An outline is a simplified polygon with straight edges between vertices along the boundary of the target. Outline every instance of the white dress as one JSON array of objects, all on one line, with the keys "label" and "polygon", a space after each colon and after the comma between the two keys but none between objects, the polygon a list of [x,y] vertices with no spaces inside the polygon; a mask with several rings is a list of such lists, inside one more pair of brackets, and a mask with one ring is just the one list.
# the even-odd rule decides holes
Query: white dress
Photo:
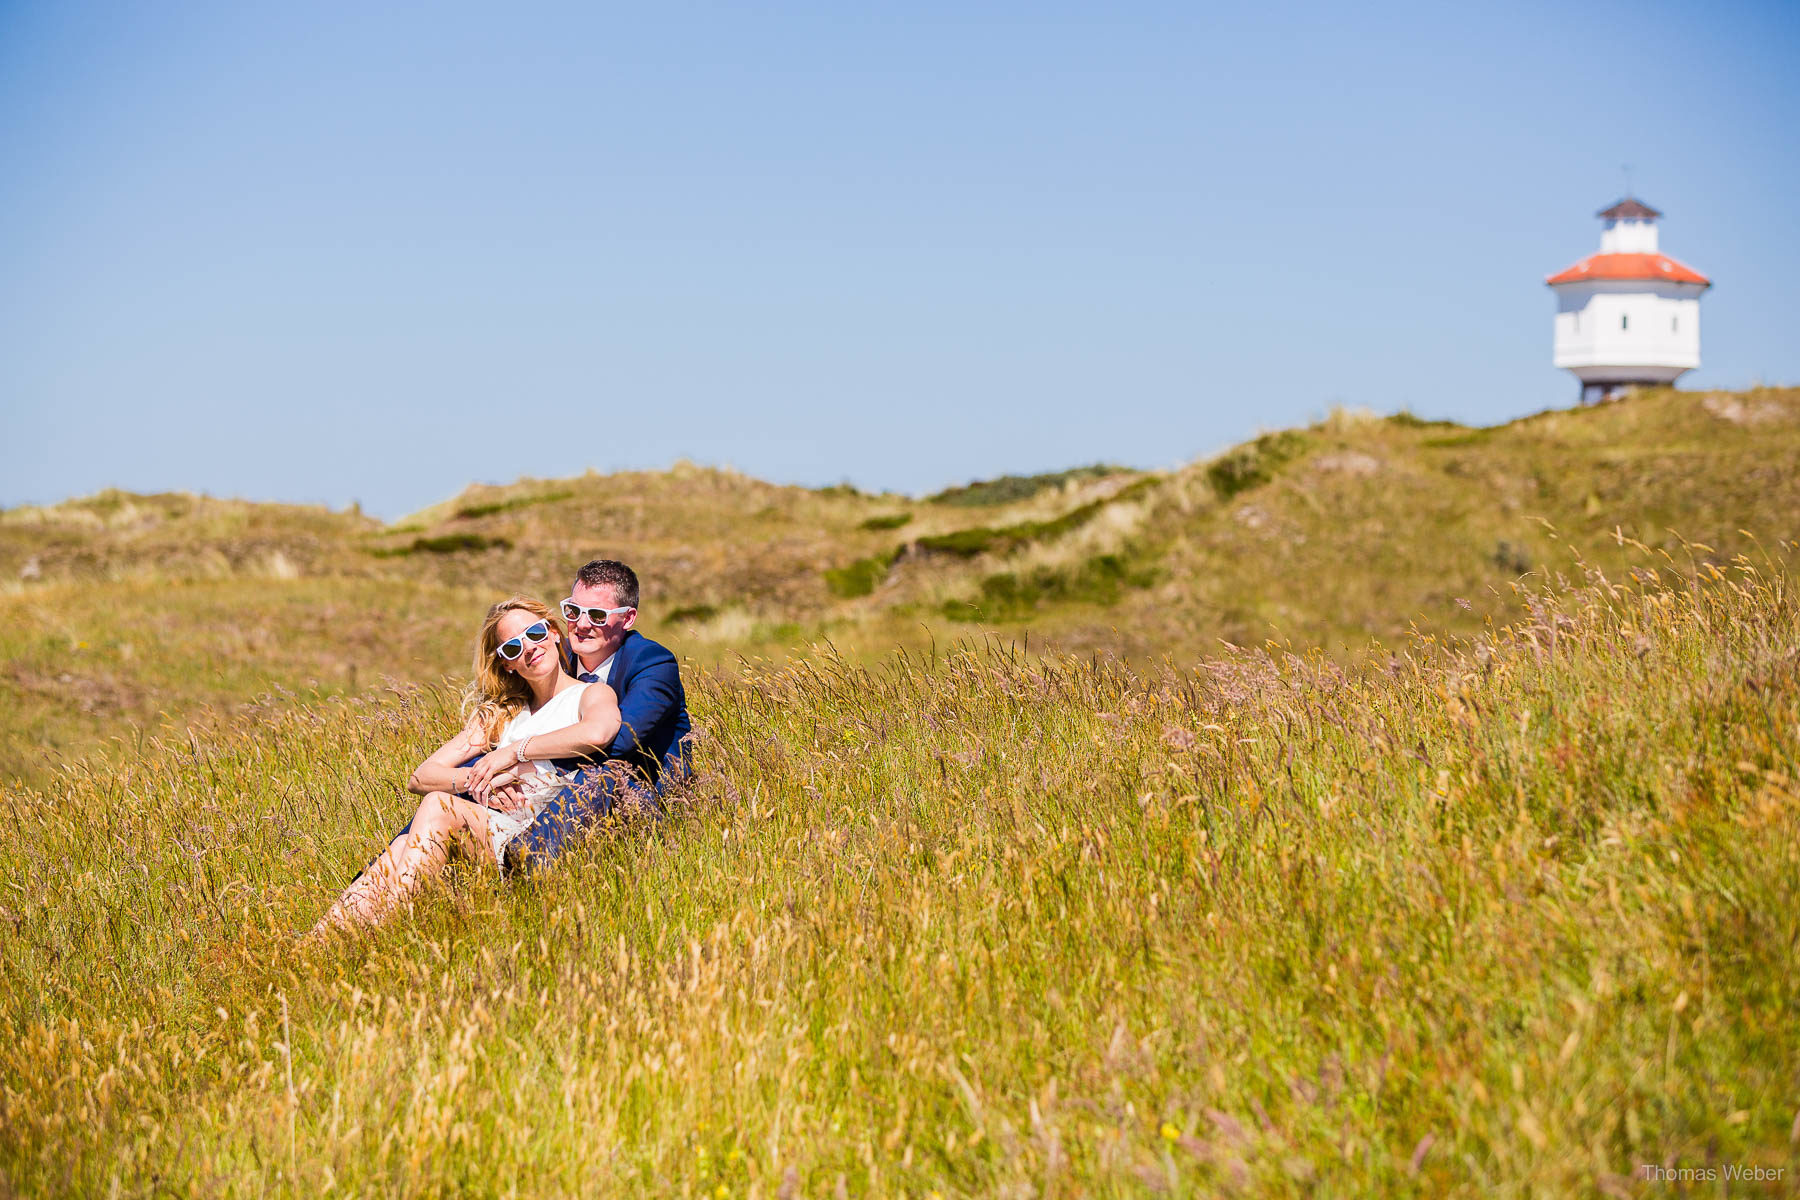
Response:
[{"label": "white dress", "polygon": [[[506,846],[532,823],[560,788],[573,781],[572,777],[558,770],[552,763],[528,760],[519,768],[521,785],[528,803],[511,813],[491,808],[487,821],[492,849],[497,861],[502,861]],[[580,697],[590,685],[583,683],[564,689],[536,711],[523,710],[510,720],[499,735],[498,746],[505,746],[534,735],[548,733],[575,724],[579,718]]]}]

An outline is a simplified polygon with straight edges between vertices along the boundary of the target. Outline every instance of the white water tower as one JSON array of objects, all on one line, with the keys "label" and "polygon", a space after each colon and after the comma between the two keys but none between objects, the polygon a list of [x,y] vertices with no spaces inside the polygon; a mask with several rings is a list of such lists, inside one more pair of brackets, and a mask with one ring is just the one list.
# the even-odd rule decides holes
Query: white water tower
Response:
[{"label": "white water tower", "polygon": [[1570,370],[1580,379],[1582,403],[1614,398],[1636,385],[1669,385],[1687,371],[1700,366],[1699,297],[1711,284],[1704,275],[1659,252],[1656,220],[1663,214],[1630,196],[1597,214],[1604,222],[1600,251],[1546,279],[1558,300],[1554,339],[1554,366]]}]

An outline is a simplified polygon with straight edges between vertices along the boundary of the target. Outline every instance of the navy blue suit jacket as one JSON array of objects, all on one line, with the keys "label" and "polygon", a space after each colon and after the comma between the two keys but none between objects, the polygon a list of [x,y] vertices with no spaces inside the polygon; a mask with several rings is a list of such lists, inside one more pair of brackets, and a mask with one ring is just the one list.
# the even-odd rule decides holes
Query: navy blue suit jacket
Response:
[{"label": "navy blue suit jacket", "polygon": [[[617,695],[623,724],[604,757],[622,760],[634,766],[649,781],[660,786],[685,778],[689,770],[688,750],[691,728],[677,659],[664,647],[634,630],[629,633],[613,659],[608,682]],[[579,663],[569,663],[570,674],[579,674]]]}]

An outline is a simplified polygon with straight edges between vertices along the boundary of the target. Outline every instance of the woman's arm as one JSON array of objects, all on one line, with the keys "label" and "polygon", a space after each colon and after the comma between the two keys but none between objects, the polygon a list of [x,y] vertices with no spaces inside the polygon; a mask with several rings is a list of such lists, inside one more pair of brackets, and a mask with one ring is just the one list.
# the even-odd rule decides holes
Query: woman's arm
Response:
[{"label": "woman's arm", "polygon": [[476,800],[483,800],[484,790],[493,786],[496,779],[517,765],[521,752],[529,760],[596,757],[610,745],[619,732],[621,720],[616,693],[606,683],[589,684],[581,698],[578,719],[573,724],[499,747],[487,754],[472,768],[468,785]]},{"label": "woman's arm", "polygon": [[525,754],[530,760],[541,760],[596,757],[610,746],[621,728],[621,716],[616,693],[608,684],[594,683],[589,685],[581,698],[578,721],[574,724],[526,739]]},{"label": "woman's arm", "polygon": [[437,791],[456,793],[467,791],[473,768],[459,768],[457,764],[480,752],[486,746],[486,738],[478,720],[472,718],[467,726],[432,754],[413,771],[407,782],[408,791],[421,796]]}]

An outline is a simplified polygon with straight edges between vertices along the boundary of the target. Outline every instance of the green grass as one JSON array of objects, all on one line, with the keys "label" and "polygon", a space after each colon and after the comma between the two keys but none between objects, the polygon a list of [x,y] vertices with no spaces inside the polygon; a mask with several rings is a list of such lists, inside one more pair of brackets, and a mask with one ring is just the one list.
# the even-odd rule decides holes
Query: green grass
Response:
[{"label": "green grass", "polygon": [[1005,571],[982,578],[977,598],[972,601],[947,601],[943,607],[944,615],[954,620],[984,622],[1029,620],[1044,606],[1059,603],[1111,606],[1118,603],[1126,588],[1146,589],[1159,581],[1156,566],[1140,561],[1137,555],[1103,553],[1072,567],[1039,566],[1028,571]]},{"label": "green grass", "polygon": [[936,535],[920,536],[904,548],[907,552],[923,555],[943,555],[960,558],[972,558],[979,555],[1008,553],[1034,543],[1052,540],[1066,535],[1092,521],[1110,504],[1128,501],[1141,496],[1155,486],[1155,479],[1146,479],[1130,485],[1111,497],[1082,504],[1054,518],[1024,521],[1000,527],[972,527]]},{"label": "green grass", "polygon": [[397,557],[425,553],[443,555],[499,549],[510,549],[513,543],[509,539],[472,533],[454,533],[435,536],[420,536],[401,546],[370,548],[367,552],[378,557]]},{"label": "green grass", "polygon": [[1407,409],[1402,409],[1386,418],[1387,422],[1400,428],[1413,429],[1438,428],[1461,428],[1455,422],[1444,420],[1422,418]]},{"label": "green grass", "polygon": [[852,598],[870,595],[885,578],[901,551],[896,550],[885,554],[875,555],[860,559],[841,567],[826,569],[823,574],[827,586],[833,595],[842,598]]},{"label": "green grass", "polygon": [[[1142,480],[1103,500],[1087,502],[1051,519],[1024,521],[998,528],[976,527],[920,536],[886,553],[865,557],[821,573],[831,594],[844,599],[868,596],[888,578],[895,563],[905,559],[938,556],[967,559],[986,554],[1004,554],[1064,536],[1089,523],[1110,504],[1135,499],[1154,485],[1154,480]],[[951,602],[944,609],[957,620],[984,619],[981,614],[1027,615],[1036,608],[1036,599],[1049,600],[1071,592],[1080,582],[1065,572],[1038,570],[1022,588],[1012,575],[991,576],[982,586],[989,603],[977,608]],[[883,530],[907,523],[910,513],[897,523],[886,517],[864,521],[863,529]],[[1026,601],[1028,591],[1035,599]]]},{"label": "green grass", "polygon": [[1312,443],[1305,435],[1291,430],[1262,436],[1252,442],[1221,455],[1207,467],[1207,476],[1221,497],[1229,498],[1239,493],[1268,483],[1283,466],[1306,451]]},{"label": "green grass", "polygon": [[701,779],[666,824],[617,827],[528,884],[462,870],[383,933],[300,955],[292,940],[412,806],[396,781],[457,723],[447,692],[432,689],[282,707],[10,795],[0,871],[7,965],[0,986],[0,1191],[10,1194],[1138,1195],[1518,1196],[1635,1193],[1638,1163],[1791,1165],[1800,1041],[1800,609],[1788,547],[1730,564],[1626,546],[1638,574],[1608,580],[1558,560],[1577,583],[1519,593],[1520,621],[1460,642],[1423,634],[1349,666],[1279,648],[1223,654],[1188,672],[1141,673],[1088,657],[1028,657],[991,642],[860,666],[828,656],[693,681]]},{"label": "green grass", "polygon": [[1457,434],[1425,439],[1421,444],[1430,449],[1453,448],[1480,445],[1489,440],[1494,434],[1494,429],[1482,428]]},{"label": "green grass", "polygon": [[472,519],[544,504],[551,504],[572,498],[575,493],[567,490],[561,490],[529,495],[513,496],[501,500],[463,504],[454,509],[453,518]]},{"label": "green grass", "polygon": [[706,604],[696,604],[676,608],[668,612],[665,618],[670,624],[696,623],[708,621],[717,616],[719,611],[715,606]]},{"label": "green grass", "polygon": [[1132,473],[1129,468],[1104,464],[1095,464],[1056,472],[1025,476],[1010,475],[951,488],[928,497],[925,502],[960,507],[980,507],[1005,505],[1032,498],[1043,492],[1075,483]]}]

